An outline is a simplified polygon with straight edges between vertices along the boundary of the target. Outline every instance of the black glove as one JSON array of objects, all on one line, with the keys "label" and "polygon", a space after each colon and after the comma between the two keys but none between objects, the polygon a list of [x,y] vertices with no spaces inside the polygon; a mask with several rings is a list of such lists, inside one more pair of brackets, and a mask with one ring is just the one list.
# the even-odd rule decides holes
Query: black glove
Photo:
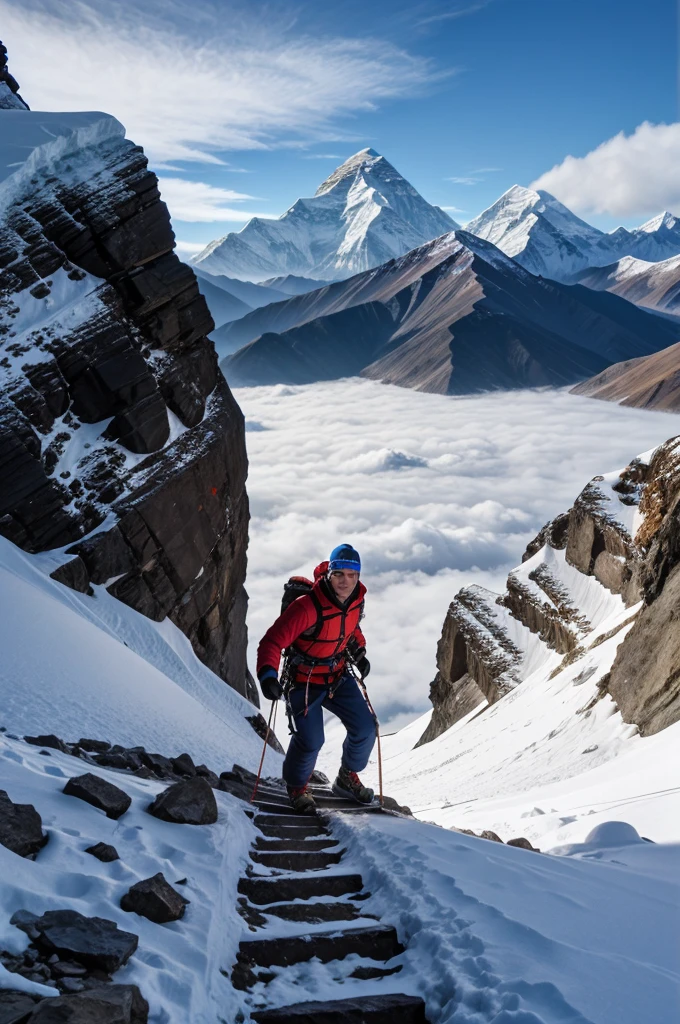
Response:
[{"label": "black glove", "polygon": [[274,701],[280,699],[283,693],[283,689],[278,679],[278,675],[272,667],[267,666],[261,670],[258,675],[263,695],[267,700]]},{"label": "black glove", "polygon": [[367,677],[370,671],[370,663],[364,653],[356,663],[357,669],[363,678]]}]

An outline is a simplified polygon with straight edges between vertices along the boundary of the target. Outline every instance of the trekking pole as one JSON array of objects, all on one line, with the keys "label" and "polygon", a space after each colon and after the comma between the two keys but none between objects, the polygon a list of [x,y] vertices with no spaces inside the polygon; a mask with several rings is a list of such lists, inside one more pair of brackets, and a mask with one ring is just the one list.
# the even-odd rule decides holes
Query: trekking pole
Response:
[{"label": "trekking pole", "polygon": [[348,662],[353,670],[353,674],[360,686],[365,700],[375,722],[378,752],[379,795],[380,806],[384,806],[381,743],[379,721],[370,701],[365,683],[354,661],[347,658]]},{"label": "trekking pole", "polygon": [[275,727],[276,717],[276,710],[278,702],[276,700],[271,702],[270,714],[264,741],[263,749],[258,771],[253,791],[250,799],[250,803],[254,802],[259,784],[269,736],[272,729],[272,716],[273,718]]}]

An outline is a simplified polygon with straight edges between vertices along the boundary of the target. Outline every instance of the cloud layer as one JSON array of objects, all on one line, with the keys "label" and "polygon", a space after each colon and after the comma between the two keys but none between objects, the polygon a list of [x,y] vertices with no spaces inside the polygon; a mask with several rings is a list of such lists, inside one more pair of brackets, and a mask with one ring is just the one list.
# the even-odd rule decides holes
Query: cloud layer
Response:
[{"label": "cloud layer", "polygon": [[428,687],[435,673],[436,646],[448,604],[460,587],[475,581],[493,589],[503,588],[508,570],[519,562],[526,545],[546,521],[569,506],[591,476],[618,467],[680,430],[680,417],[625,408],[552,390],[498,393],[460,398],[430,395],[356,379],[308,386],[237,389],[235,393],[247,417],[250,470],[248,485],[252,513],[248,582],[251,668],[258,640],[278,613],[283,582],[293,573],[309,574],[337,543],[349,540],[361,552],[369,595],[365,625],[373,667],[370,691],[387,728],[429,708]]},{"label": "cloud layer", "polygon": [[165,3],[162,12],[152,0],[144,5],[123,2],[105,5],[101,0],[0,0],[3,38],[11,39],[13,68],[33,109],[67,110],[100,109],[113,113],[125,124],[130,138],[142,145],[153,161],[194,160],[221,163],[218,153],[228,149],[252,149],[338,137],[337,122],[343,115],[374,108],[379,101],[411,94],[436,77],[431,64],[379,39],[311,38],[276,21],[270,10],[266,19],[232,5],[203,3],[187,21],[187,4]]},{"label": "cloud layer", "polygon": [[664,210],[680,212],[680,122],[655,125],[645,121],[628,137],[622,131],[583,157],[570,156],[534,181],[530,187],[548,191],[570,208],[580,213],[607,214],[618,217],[643,216]]}]

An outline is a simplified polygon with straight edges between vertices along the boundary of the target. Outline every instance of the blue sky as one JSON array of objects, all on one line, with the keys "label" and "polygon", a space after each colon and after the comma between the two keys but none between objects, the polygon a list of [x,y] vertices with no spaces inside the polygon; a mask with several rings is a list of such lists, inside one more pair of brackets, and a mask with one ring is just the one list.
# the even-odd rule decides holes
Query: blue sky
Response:
[{"label": "blue sky", "polygon": [[145,6],[123,0],[111,5],[98,0],[0,0],[0,18],[12,68],[30,105],[42,109],[107,109],[125,123],[131,138],[144,146],[162,179],[179,240],[197,245],[241,227],[249,214],[280,215],[299,195],[310,195],[339,162],[367,145],[384,154],[430,201],[447,208],[463,224],[513,184],[538,182],[592,223],[607,230],[621,223],[631,226],[667,207],[680,214],[680,129],[677,105],[677,17],[675,0],[355,0],[326,4],[280,0],[245,4],[224,0],[148,0]]}]

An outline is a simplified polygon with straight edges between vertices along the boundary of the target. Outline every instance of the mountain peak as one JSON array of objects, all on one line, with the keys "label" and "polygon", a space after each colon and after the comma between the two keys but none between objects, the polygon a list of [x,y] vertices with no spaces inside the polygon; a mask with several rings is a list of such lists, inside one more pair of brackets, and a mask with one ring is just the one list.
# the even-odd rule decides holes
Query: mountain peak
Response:
[{"label": "mountain peak", "polygon": [[330,191],[340,182],[351,177],[355,177],[358,172],[365,169],[373,170],[380,166],[385,169],[389,169],[395,177],[401,178],[397,171],[388,163],[383,156],[371,148],[365,148],[351,156],[340,165],[324,180],[315,193],[316,196],[322,195]]},{"label": "mountain peak", "polygon": [[678,224],[678,218],[669,212],[665,211],[641,225],[638,231],[648,233],[652,233],[663,228],[672,229]]}]

